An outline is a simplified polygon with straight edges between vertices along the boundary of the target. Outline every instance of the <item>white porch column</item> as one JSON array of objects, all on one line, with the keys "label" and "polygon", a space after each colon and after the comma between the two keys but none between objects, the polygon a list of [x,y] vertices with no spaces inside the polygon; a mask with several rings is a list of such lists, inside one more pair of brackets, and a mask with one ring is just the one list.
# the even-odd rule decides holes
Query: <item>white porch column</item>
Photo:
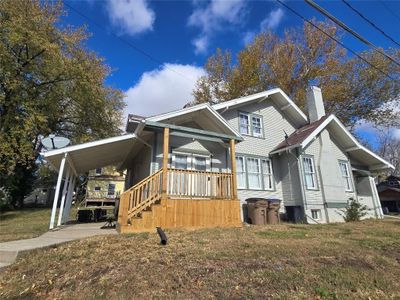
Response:
[{"label": "white porch column", "polygon": [[62,224],[65,224],[68,220],[69,215],[71,206],[72,204],[72,199],[75,185],[76,179],[76,178],[73,174],[72,177],[67,193],[67,197],[64,212],[62,218]]},{"label": "white porch column", "polygon": [[61,161],[60,166],[55,193],[54,197],[53,204],[50,221],[49,229],[53,229],[54,227],[55,218],[56,214],[58,198],[59,198],[61,184],[64,170],[65,163],[67,155],[67,153],[65,153],[64,156]]},{"label": "white porch column", "polygon": [[67,195],[67,191],[71,182],[72,176],[71,171],[69,167],[67,167],[65,179],[63,189],[61,202],[59,210],[57,226],[60,226],[61,224],[64,208],[65,204],[65,200]]},{"label": "white porch column", "polygon": [[375,177],[369,176],[370,185],[372,194],[372,200],[374,204],[376,218],[382,219],[384,217],[382,208],[378,192],[376,186],[374,178]]}]

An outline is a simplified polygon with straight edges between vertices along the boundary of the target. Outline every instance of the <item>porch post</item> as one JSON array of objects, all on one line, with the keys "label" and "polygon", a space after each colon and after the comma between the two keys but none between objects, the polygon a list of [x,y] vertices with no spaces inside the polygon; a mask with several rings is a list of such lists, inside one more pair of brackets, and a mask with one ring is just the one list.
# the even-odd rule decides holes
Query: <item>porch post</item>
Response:
[{"label": "porch post", "polygon": [[163,167],[162,186],[162,194],[164,198],[165,198],[167,194],[168,184],[168,174],[167,176],[168,170],[168,166],[169,146],[169,128],[164,128],[163,147],[163,164],[162,169]]},{"label": "porch post", "polygon": [[65,162],[67,155],[67,153],[65,153],[65,154],[61,161],[60,166],[57,182],[55,193],[54,197],[53,204],[50,221],[49,229],[53,229],[54,228],[55,216],[56,216],[57,204],[60,192],[60,188],[64,170]]},{"label": "porch post", "polygon": [[67,196],[67,190],[69,189],[69,185],[71,184],[72,175],[69,166],[66,171],[66,175],[65,177],[63,189],[62,194],[61,202],[59,210],[57,226],[60,226],[61,224],[63,213],[64,212],[65,200]]},{"label": "porch post", "polygon": [[235,144],[235,140],[231,138],[230,143],[231,162],[232,184],[232,195],[233,199],[237,199],[238,198],[237,191],[237,186],[236,167],[236,163]]}]

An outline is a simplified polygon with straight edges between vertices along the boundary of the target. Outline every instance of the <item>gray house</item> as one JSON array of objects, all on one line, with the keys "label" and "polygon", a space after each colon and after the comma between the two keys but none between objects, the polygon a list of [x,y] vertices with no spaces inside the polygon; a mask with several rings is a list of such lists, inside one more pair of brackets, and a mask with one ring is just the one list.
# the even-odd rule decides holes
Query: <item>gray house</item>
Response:
[{"label": "gray house", "polygon": [[[381,170],[393,168],[391,164],[361,145],[334,115],[326,116],[321,91],[317,86],[307,90],[308,118],[281,89],[274,89],[214,105],[202,104],[150,117],[129,116],[126,131],[127,135],[51,151],[44,154],[47,160],[60,170],[59,180],[63,179],[64,168],[73,169],[69,174],[70,180],[79,173],[105,165],[116,164],[127,171],[125,191],[121,196],[119,219],[120,232],[150,230],[156,226],[171,227],[186,227],[239,226],[246,217],[244,206],[246,199],[257,197],[281,199],[281,212],[290,220],[317,223],[343,222],[343,210],[350,199],[355,198],[368,207],[368,217],[379,218],[383,216],[374,180],[374,173]],[[68,191],[65,191],[66,204],[62,204],[61,215],[68,213]],[[66,220],[62,216],[61,223]]]}]

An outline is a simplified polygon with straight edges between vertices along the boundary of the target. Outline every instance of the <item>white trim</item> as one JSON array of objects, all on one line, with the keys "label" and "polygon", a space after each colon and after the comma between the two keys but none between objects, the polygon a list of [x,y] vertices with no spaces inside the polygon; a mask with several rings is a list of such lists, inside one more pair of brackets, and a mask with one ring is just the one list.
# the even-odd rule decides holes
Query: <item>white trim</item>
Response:
[{"label": "white trim", "polygon": [[136,139],[137,136],[134,134],[125,134],[127,135],[118,136],[99,140],[95,141],[67,147],[59,149],[52,150],[47,152],[41,153],[45,158],[55,156],[61,154],[67,153],[80,150],[98,146],[115,142],[127,140],[132,139]]},{"label": "white trim", "polygon": [[294,102],[279,88],[275,88],[270,90],[239,98],[224,102],[213,105],[214,110],[219,110],[221,109],[238,105],[262,98],[264,98],[261,100],[267,99],[269,95],[278,94],[276,93],[281,94],[288,103],[289,105],[293,107],[300,117],[306,122],[308,122],[308,118]]},{"label": "white trim", "polygon": [[236,136],[242,138],[241,134],[228,123],[216,110],[207,103],[203,103],[203,104],[196,105],[191,107],[183,108],[185,109],[177,110],[173,111],[151,117],[145,119],[145,121],[152,121],[157,122],[162,121],[166,119],[175,118],[175,117],[190,113],[205,109],[207,110],[218,120],[231,132]]}]

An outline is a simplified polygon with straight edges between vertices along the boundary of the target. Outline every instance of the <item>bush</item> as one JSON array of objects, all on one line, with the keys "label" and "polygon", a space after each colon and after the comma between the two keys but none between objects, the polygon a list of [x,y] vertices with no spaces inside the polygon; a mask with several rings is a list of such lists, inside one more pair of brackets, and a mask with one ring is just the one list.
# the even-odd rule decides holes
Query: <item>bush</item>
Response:
[{"label": "bush", "polygon": [[11,198],[6,188],[4,187],[0,187],[0,212],[3,211],[5,211],[11,208]]},{"label": "bush", "polygon": [[358,221],[367,214],[367,206],[362,204],[357,200],[353,198],[348,199],[350,200],[345,210],[344,219],[347,222],[353,222]]}]

